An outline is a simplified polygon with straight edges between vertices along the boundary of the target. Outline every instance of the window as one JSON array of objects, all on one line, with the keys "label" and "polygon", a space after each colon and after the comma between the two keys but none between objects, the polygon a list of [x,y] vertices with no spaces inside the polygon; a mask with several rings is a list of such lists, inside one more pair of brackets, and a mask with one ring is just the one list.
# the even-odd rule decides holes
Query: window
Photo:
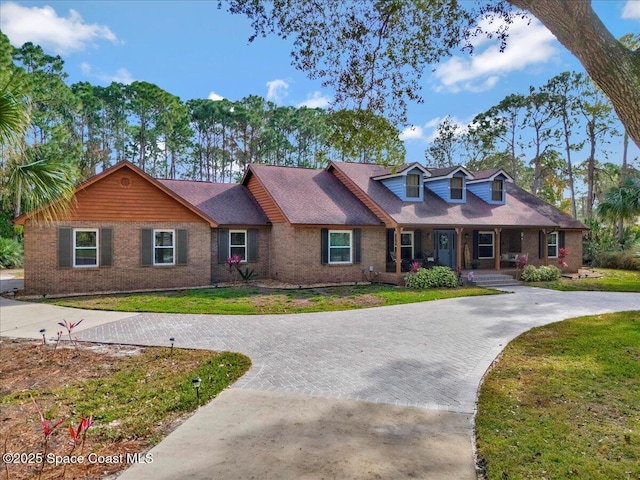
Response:
[{"label": "window", "polygon": [[487,232],[480,231],[478,234],[478,259],[489,259],[494,258],[494,232]]},{"label": "window", "polygon": [[450,195],[452,200],[463,200],[463,177],[452,177],[450,181]]},{"label": "window", "polygon": [[501,202],[503,201],[503,189],[504,187],[503,180],[499,179],[495,180],[493,180],[491,185],[492,201]]},{"label": "window", "polygon": [[175,230],[154,230],[154,255],[153,259],[154,265],[175,265]]},{"label": "window", "polygon": [[[401,232],[401,259],[414,259],[414,232]],[[396,248],[396,237],[394,234],[393,239],[394,239],[393,246],[393,251],[395,254]]]},{"label": "window", "polygon": [[230,230],[229,233],[229,257],[238,256],[242,259],[241,262],[246,262],[247,258],[247,231],[243,230]]},{"label": "window", "polygon": [[406,177],[406,198],[420,198],[420,175],[416,174],[408,174]]},{"label": "window", "polygon": [[329,251],[328,260],[330,264],[343,263],[352,263],[352,231],[328,231],[328,245]]},{"label": "window", "polygon": [[73,267],[94,267],[98,266],[98,229],[74,229],[73,233],[74,237],[73,244]]},{"label": "window", "polygon": [[547,235],[547,246],[548,258],[557,258],[558,254],[558,232],[552,232]]}]

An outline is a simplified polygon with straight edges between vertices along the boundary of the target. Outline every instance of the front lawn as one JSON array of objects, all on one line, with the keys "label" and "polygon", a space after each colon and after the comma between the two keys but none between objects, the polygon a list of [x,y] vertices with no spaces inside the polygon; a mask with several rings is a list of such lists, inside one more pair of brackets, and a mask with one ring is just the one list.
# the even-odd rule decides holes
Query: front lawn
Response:
[{"label": "front lawn", "polygon": [[401,304],[460,297],[496,294],[503,292],[481,288],[466,288],[418,290],[382,285],[363,285],[299,289],[269,289],[253,286],[228,287],[153,293],[80,297],[47,300],[48,303],[78,308],[137,312],[211,314],[273,314],[335,311]]},{"label": "front lawn", "polygon": [[507,346],[498,362],[486,377],[480,391],[476,427],[479,464],[486,469],[487,480],[518,479],[640,479],[640,311],[635,311],[577,318],[534,329],[521,335]]},{"label": "front lawn", "polygon": [[[32,459],[14,458],[2,466],[9,479],[60,478],[99,479],[128,467],[131,462],[90,461],[90,455],[99,457],[133,454],[147,451],[173,429],[179,421],[233,383],[250,368],[250,358],[238,353],[147,347],[79,344],[77,349],[65,342],[44,344],[40,341],[4,339],[0,340],[0,371],[2,375],[2,388],[0,392],[0,407],[3,419],[0,429],[4,452],[32,454]],[[40,459],[49,455],[80,456],[89,460],[81,465],[56,465]],[[60,418],[65,420],[48,436],[45,447],[43,431],[35,401],[52,427]],[[73,446],[70,426],[77,432],[81,419],[91,417],[93,423]],[[196,376],[202,378],[198,393],[191,383]]]},{"label": "front lawn", "polygon": [[602,278],[586,278],[571,280],[562,277],[559,281],[528,283],[526,285],[541,287],[564,291],[606,291],[629,292],[640,292],[640,271],[636,271],[596,268],[596,272],[603,274]]}]

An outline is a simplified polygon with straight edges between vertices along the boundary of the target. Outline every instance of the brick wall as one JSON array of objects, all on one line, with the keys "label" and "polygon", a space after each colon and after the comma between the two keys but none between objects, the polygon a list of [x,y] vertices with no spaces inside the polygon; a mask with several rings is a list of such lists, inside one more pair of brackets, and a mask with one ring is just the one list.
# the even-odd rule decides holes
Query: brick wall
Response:
[{"label": "brick wall", "polygon": [[[321,264],[321,227],[295,227],[284,224],[274,224],[272,228],[271,259],[271,274],[273,278],[289,283],[300,284],[331,282],[349,282],[366,280],[370,265],[374,267],[374,271],[384,272],[386,252],[386,229],[379,227],[361,227],[361,263],[357,264],[341,265]],[[346,230],[353,228],[342,228]]]},{"label": "brick wall", "polygon": [[[569,266],[563,271],[570,272],[576,272],[582,265],[582,231],[565,231],[565,247],[568,252],[568,256],[565,260]],[[529,252],[528,263],[535,266],[539,266],[544,264],[544,259],[539,257],[539,237],[538,235],[539,229],[533,229],[531,230],[524,230],[524,237],[522,242],[523,252]],[[557,258],[548,258],[548,265],[557,265]]]},{"label": "brick wall", "polygon": [[[271,228],[259,228],[258,231],[258,262],[246,263],[240,265],[243,270],[246,268],[256,270],[257,276],[253,278],[257,280],[270,278],[269,264]],[[218,229],[211,229],[211,282],[213,283],[230,281],[237,277],[233,277],[228,270],[226,263],[219,263],[218,258]],[[246,230],[246,227],[234,227],[233,230]]]},{"label": "brick wall", "polygon": [[[155,289],[209,285],[211,276],[209,255],[210,249],[210,226],[204,223],[122,222],[75,222],[55,222],[46,226],[36,226],[29,223],[25,226],[25,294],[32,295],[94,292],[101,291],[128,291],[142,289]],[[87,228],[113,228],[113,258],[111,267],[83,268],[58,268],[57,261],[58,227]],[[164,266],[140,266],[140,232],[142,228],[163,229],[184,229],[188,231],[189,245],[187,265]]]}]

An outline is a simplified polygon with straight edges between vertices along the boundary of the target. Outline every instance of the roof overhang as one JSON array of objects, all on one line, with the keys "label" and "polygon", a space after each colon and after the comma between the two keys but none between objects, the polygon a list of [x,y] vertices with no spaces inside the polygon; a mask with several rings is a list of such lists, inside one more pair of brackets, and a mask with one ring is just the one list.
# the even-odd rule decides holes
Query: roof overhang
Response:
[{"label": "roof overhang", "polygon": [[[157,188],[177,202],[195,214],[212,227],[217,227],[217,223],[206,215],[196,207],[152,177],[128,161],[124,160],[120,162],[83,182],[77,186],[74,192],[74,197],[80,192],[92,185],[122,169],[128,169],[142,178]],[[14,225],[23,225],[30,218],[38,214],[43,209],[40,209],[22,214],[14,219]]]},{"label": "roof overhang", "polygon": [[473,179],[467,180],[467,184],[478,183],[490,181],[493,181],[497,176],[502,175],[504,176],[507,182],[513,183],[515,181],[514,180],[507,172],[502,169],[498,169],[495,173],[487,177],[486,177],[479,179]]}]

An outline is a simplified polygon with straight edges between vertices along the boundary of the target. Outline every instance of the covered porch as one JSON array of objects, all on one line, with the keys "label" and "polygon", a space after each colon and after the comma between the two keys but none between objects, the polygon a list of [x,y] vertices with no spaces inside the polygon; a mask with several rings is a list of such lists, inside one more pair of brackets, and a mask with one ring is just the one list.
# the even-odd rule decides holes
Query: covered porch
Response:
[{"label": "covered porch", "polygon": [[408,225],[387,229],[387,255],[385,273],[392,273],[401,276],[410,270],[414,262],[424,267],[440,265],[463,271],[484,270],[507,272],[515,272],[519,256],[524,255],[528,262],[547,265],[549,249],[540,247],[549,243],[549,231],[534,228],[494,227],[461,227],[439,226],[429,227]]}]

